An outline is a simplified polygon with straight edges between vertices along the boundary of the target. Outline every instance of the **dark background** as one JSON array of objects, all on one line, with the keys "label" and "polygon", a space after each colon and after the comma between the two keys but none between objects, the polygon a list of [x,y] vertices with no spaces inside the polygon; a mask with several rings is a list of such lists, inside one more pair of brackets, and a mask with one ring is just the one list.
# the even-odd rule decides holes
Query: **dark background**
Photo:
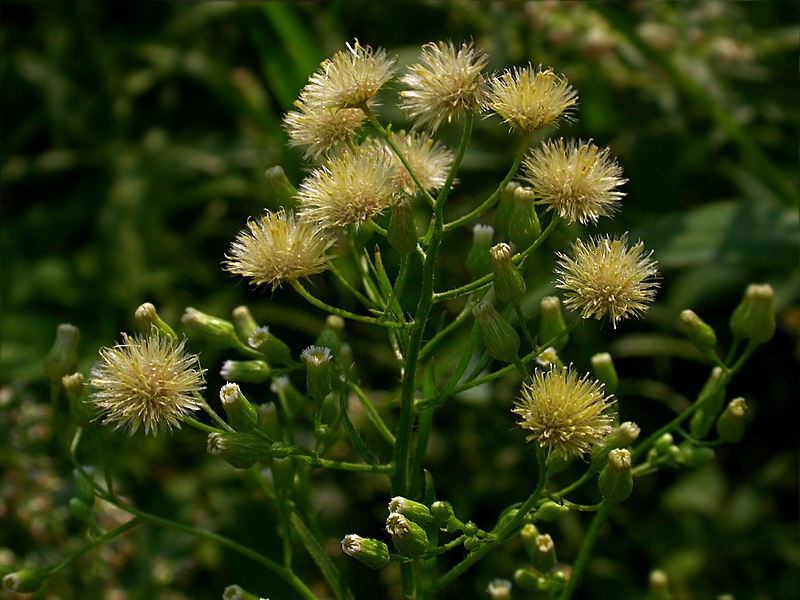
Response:
[{"label": "dark background", "polygon": [[[738,598],[785,599],[798,597],[796,378],[798,366],[798,149],[797,6],[791,2],[241,2],[4,2],[2,13],[2,356],[2,437],[12,451],[0,454],[4,475],[1,544],[15,554],[0,560],[48,565],[62,557],[83,533],[64,511],[70,479],[47,424],[47,388],[40,366],[60,322],[81,328],[80,365],[84,373],[97,358],[97,349],[133,329],[133,310],[147,300],[176,328],[187,305],[224,318],[239,304],[248,303],[259,321],[276,328],[297,353],[314,339],[325,315],[299,304],[293,290],[256,291],[219,269],[225,250],[248,217],[275,206],[262,172],[280,164],[296,184],[307,166],[286,146],[281,117],[318,63],[353,39],[397,53],[402,65],[414,61],[423,42],[472,40],[492,55],[491,70],[532,62],[564,72],[581,97],[576,121],[544,134],[577,137],[612,147],[629,180],[622,212],[596,229],[643,239],[664,272],[659,299],[642,322],[612,328],[588,323],[574,335],[564,357],[585,369],[593,352],[611,350],[622,378],[620,414],[651,432],[698,390],[709,366],[699,363],[675,323],[680,310],[690,307],[716,328],[724,348],[728,317],[749,282],[769,283],[775,288],[779,331],[732,383],[727,397],[745,396],[751,407],[751,428],[742,444],[718,448],[718,461],[697,471],[667,472],[639,480],[633,498],[620,508],[601,538],[579,598],[641,598],[651,568],[666,570],[680,599],[713,598],[726,591]],[[429,463],[443,497],[452,501],[460,515],[488,529],[503,507],[525,496],[534,462],[508,412],[519,382],[512,379],[449,403],[438,412]],[[153,512],[204,524],[270,552],[279,548],[271,522],[228,468],[206,457],[202,436],[184,431],[158,440],[109,434],[128,493]],[[58,598],[110,598],[113,589],[125,590],[123,598],[219,598],[225,585],[239,583],[266,597],[292,597],[267,574],[210,546],[148,528],[79,569],[67,570],[49,585]],[[380,538],[388,490],[377,478],[318,475],[319,499],[332,544],[349,532]],[[484,197],[503,175],[513,151],[511,137],[496,117],[480,121],[450,206],[455,216]],[[397,379],[384,343],[369,328],[347,325],[357,364],[368,388],[390,389]],[[526,564],[513,544],[477,566],[443,597],[483,599],[487,582]],[[361,598],[383,598],[394,589],[390,571],[375,576],[351,561],[337,558]],[[447,240],[441,286],[463,282],[468,231]],[[581,514],[551,528],[560,556],[570,563],[588,522]],[[552,289],[549,253],[529,266],[530,309]],[[325,275],[314,279],[315,292],[344,307],[348,301]],[[409,127],[393,104],[398,84],[391,85],[383,102],[381,117]],[[213,391],[223,352],[202,349]],[[550,241],[550,249],[563,249],[568,239],[594,230],[564,228]],[[443,128],[443,139],[452,143],[458,132]]]}]

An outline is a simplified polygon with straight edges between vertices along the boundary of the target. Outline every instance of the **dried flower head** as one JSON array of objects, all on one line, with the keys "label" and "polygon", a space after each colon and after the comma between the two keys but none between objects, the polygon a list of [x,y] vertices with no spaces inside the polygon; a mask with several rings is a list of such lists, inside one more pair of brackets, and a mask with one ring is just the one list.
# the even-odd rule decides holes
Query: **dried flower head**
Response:
[{"label": "dried flower head", "polygon": [[522,385],[521,396],[512,411],[520,416],[519,426],[532,432],[526,439],[537,442],[541,448],[556,452],[564,459],[590,452],[592,446],[602,443],[603,437],[612,431],[611,423],[612,417],[606,413],[611,401],[604,393],[602,384],[590,379],[588,375],[581,376],[571,367],[555,368],[544,372],[537,370],[530,382]]},{"label": "dried flower head", "polygon": [[251,278],[251,283],[255,285],[271,284],[273,289],[285,281],[290,281],[318,273],[325,269],[328,258],[326,252],[333,242],[315,230],[311,224],[296,220],[292,214],[280,211],[276,213],[267,213],[259,219],[248,221],[246,230],[240,231],[226,256],[224,267],[229,272]]},{"label": "dried flower head", "polygon": [[629,248],[626,235],[621,238],[597,237],[585,242],[579,239],[573,243],[570,255],[560,254],[556,272],[559,276],[555,286],[567,291],[565,305],[571,308],[579,309],[583,318],[610,318],[614,327],[624,318],[640,315],[654,298],[658,283],[654,280],[658,277],[657,262],[650,259],[652,252],[646,254],[642,241]]},{"label": "dried flower head", "polygon": [[451,43],[424,44],[420,62],[409,67],[409,72],[400,80],[410,88],[399,93],[403,99],[401,106],[421,125],[428,125],[433,131],[445,121],[449,122],[465,113],[478,110],[482,103],[484,95],[484,79],[481,73],[489,60],[485,53],[469,44],[464,43],[458,49]]},{"label": "dried flower head", "polygon": [[358,225],[375,216],[388,207],[393,194],[398,190],[393,178],[395,172],[388,154],[380,148],[370,147],[362,149],[356,153],[346,151],[337,156],[331,158],[322,166],[316,169],[300,184],[298,198],[300,205],[299,215],[303,220],[316,223],[324,229],[352,224]]},{"label": "dried flower head", "polygon": [[284,125],[289,136],[289,146],[301,148],[306,159],[318,159],[329,150],[345,143],[361,125],[366,117],[362,110],[355,108],[327,108],[310,106],[302,100],[295,101],[296,110],[287,113],[284,118]]},{"label": "dried flower head", "polygon": [[491,80],[486,106],[502,117],[510,127],[528,132],[532,132],[548,125],[556,123],[559,118],[569,118],[569,113],[577,105],[577,94],[564,77],[555,73],[550,69],[542,70],[541,67],[535,69],[530,65],[525,68],[516,68],[509,70]]},{"label": "dried flower head", "polygon": [[[426,134],[400,131],[391,133],[392,140],[403,155],[419,181],[427,192],[434,192],[440,190],[443,186],[454,160],[454,155],[452,151]],[[396,187],[401,188],[410,196],[420,192],[409,172],[394,152],[388,147],[384,141],[373,138],[371,144],[384,150],[389,158],[393,169],[391,178]]]},{"label": "dried flower head", "polygon": [[395,59],[389,58],[383,49],[374,50],[368,46],[362,46],[357,40],[351,45],[347,43],[347,51],[341,51],[322,62],[319,69],[309,78],[309,82],[301,92],[301,100],[312,108],[356,108],[371,103],[381,87],[391,79],[395,69]]},{"label": "dried flower head", "polygon": [[154,433],[180,426],[180,422],[192,411],[197,410],[201,405],[193,396],[204,389],[204,370],[199,368],[198,356],[185,353],[185,341],[162,335],[155,330],[146,337],[130,337],[123,332],[123,342],[112,348],[101,348],[100,353],[102,360],[91,369],[89,384],[96,389],[91,396],[91,400],[102,412],[105,417],[103,423],[115,423],[115,429],[126,428],[131,435],[142,426],[146,434]]},{"label": "dried flower head", "polygon": [[621,177],[622,169],[606,148],[602,150],[590,142],[568,142],[561,139],[554,142],[545,142],[523,161],[523,180],[530,184],[538,199],[570,223],[577,221],[581,223],[596,222],[602,216],[609,216],[615,212],[624,193],[616,189],[627,181]]}]

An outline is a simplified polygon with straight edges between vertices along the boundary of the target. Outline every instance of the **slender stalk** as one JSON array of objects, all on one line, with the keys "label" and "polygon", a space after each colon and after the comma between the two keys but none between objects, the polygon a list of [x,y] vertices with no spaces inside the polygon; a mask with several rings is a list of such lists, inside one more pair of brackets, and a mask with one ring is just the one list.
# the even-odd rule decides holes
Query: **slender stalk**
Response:
[{"label": "slender stalk", "polygon": [[[198,402],[201,407],[222,430],[230,432],[235,430],[217,414],[200,393],[196,392],[192,395]],[[195,422],[199,425],[203,425],[198,422]]]},{"label": "slender stalk", "polygon": [[335,265],[331,262],[329,265],[329,270],[339,282],[359,300],[366,308],[370,309],[375,307],[375,303],[359,291],[349,282]]},{"label": "slender stalk", "polygon": [[477,298],[467,301],[461,312],[446,326],[429,340],[422,348],[420,352],[420,360],[426,358],[441,341],[454,330],[462,324],[465,320],[471,316],[472,309],[477,302]]},{"label": "slender stalk", "polygon": [[602,527],[606,521],[611,508],[610,504],[603,504],[595,514],[590,527],[583,541],[578,555],[573,566],[572,572],[566,585],[557,600],[569,600],[572,596],[586,567],[595,542]]},{"label": "slender stalk", "polygon": [[61,571],[84,554],[93,549],[121,535],[139,524],[139,520],[135,518],[115,528],[104,533],[90,542],[85,546],[60,562],[47,569],[48,575],[55,575]]},{"label": "slender stalk", "polygon": [[356,394],[369,419],[375,427],[383,439],[391,446],[395,446],[395,437],[388,428],[383,420],[380,416],[375,408],[358,385],[354,382],[348,380],[348,385]]}]

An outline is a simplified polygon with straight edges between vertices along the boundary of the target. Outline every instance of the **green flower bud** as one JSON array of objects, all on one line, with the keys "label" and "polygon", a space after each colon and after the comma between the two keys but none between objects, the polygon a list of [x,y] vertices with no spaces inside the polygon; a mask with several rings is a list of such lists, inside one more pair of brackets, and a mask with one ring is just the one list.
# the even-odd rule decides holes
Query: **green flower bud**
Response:
[{"label": "green flower bud", "polygon": [[295,197],[297,193],[297,189],[292,184],[286,175],[284,170],[281,166],[277,165],[265,170],[264,173],[268,189],[268,195],[275,201],[278,206],[287,207],[292,207],[295,203]]},{"label": "green flower bud", "polygon": [[223,590],[222,600],[262,600],[257,596],[246,591],[238,585],[231,585],[226,587],[224,591]]},{"label": "green flower bud", "polygon": [[510,240],[521,248],[527,248],[541,235],[541,226],[535,206],[536,195],[530,188],[519,186],[513,190],[511,201],[510,219],[507,228],[508,236]]},{"label": "green flower bud", "polygon": [[427,535],[422,527],[398,513],[391,513],[388,517],[386,523],[386,530],[390,535],[397,551],[404,556],[415,557],[422,555],[427,549],[429,544]]},{"label": "green flower bud", "polygon": [[632,491],[633,485],[633,479],[631,471],[632,460],[630,451],[623,448],[611,450],[608,456],[608,462],[601,472],[598,478],[598,484],[601,494],[606,501],[614,503],[623,501],[629,497]]},{"label": "green flower bud", "polygon": [[[617,448],[628,447],[637,439],[640,434],[641,430],[639,426],[632,422],[624,422],[604,438],[603,444],[595,447],[592,453],[592,462],[604,461],[610,451]],[[670,435],[670,444],[672,443]]]},{"label": "green flower bud", "polygon": [[490,248],[490,255],[494,277],[494,290],[499,300],[507,304],[516,305],[526,292],[526,285],[523,277],[512,261],[512,252],[509,244],[501,243]]},{"label": "green flower bud", "polygon": [[557,562],[555,548],[552,538],[548,533],[535,537],[534,552],[531,556],[531,561],[534,568],[540,572],[546,574],[554,567]]},{"label": "green flower bud", "polygon": [[518,362],[518,353],[520,345],[520,340],[518,335],[508,322],[496,311],[490,302],[485,300],[480,302],[473,308],[472,313],[479,326],[483,343],[489,355],[498,360],[506,362]]},{"label": "green flower bud", "polygon": [[520,539],[524,548],[531,559],[537,551],[536,546],[536,539],[540,534],[538,528],[532,523],[526,523],[520,531]]},{"label": "green flower bud", "polygon": [[242,305],[235,308],[232,312],[232,316],[235,330],[239,339],[243,344],[247,344],[250,337],[259,326],[252,314],[247,306]]},{"label": "green flower bud", "polygon": [[182,317],[182,323],[198,334],[210,343],[221,348],[239,348],[241,344],[237,338],[234,326],[231,322],[208,315],[191,307],[187,307]]},{"label": "green flower bud", "polygon": [[74,373],[77,366],[77,346],[80,335],[79,329],[71,324],[62,324],[57,327],[56,337],[55,341],[44,362],[44,372],[53,385],[60,383],[63,376]]},{"label": "green flower bud", "polygon": [[700,393],[700,397],[704,398],[702,406],[691,416],[689,429],[692,436],[696,439],[701,439],[708,435],[712,429],[717,418],[723,407],[725,399],[725,387],[719,387],[714,394],[708,394],[717,387],[724,374],[723,370],[719,367],[715,367]]},{"label": "green flower bud", "polygon": [[547,522],[556,520],[565,514],[569,512],[569,509],[565,506],[549,500],[547,500],[537,509],[534,515],[534,520]]},{"label": "green flower bud", "polygon": [[466,266],[472,278],[477,279],[491,272],[492,268],[489,252],[494,234],[494,229],[489,225],[476,224],[473,228],[473,242],[466,259]]},{"label": "green flower bud", "polygon": [[252,466],[262,457],[270,455],[273,448],[272,444],[251,433],[212,433],[207,436],[207,452],[214,456],[218,456],[236,468],[248,468]]},{"label": "green flower bud", "polygon": [[573,461],[575,457],[573,454],[565,457],[556,452],[552,452],[547,456],[546,463],[548,473],[553,474],[562,472],[568,468]]},{"label": "green flower bud", "polygon": [[433,521],[433,517],[429,508],[424,504],[398,496],[391,499],[388,509],[390,513],[399,513],[411,520],[420,525],[427,525]]},{"label": "green flower bud", "polygon": [[266,362],[257,360],[243,361],[238,361],[228,360],[223,363],[220,374],[225,380],[246,383],[262,383],[270,379],[271,370]]},{"label": "green flower bud", "polygon": [[511,181],[501,192],[496,211],[494,220],[495,228],[508,238],[511,219],[514,208],[514,204],[513,200],[515,191],[521,187],[521,184],[515,181]]},{"label": "green flower bud", "polygon": [[694,311],[688,309],[681,312],[680,319],[686,333],[692,343],[699,351],[708,356],[713,357],[717,341],[716,335],[712,327],[705,323]]},{"label": "green flower bud", "polygon": [[337,357],[342,344],[342,336],[344,329],[344,321],[341,317],[334,315],[327,316],[325,327],[315,341],[314,345],[324,347],[330,348],[333,355]]},{"label": "green flower bud", "polygon": [[387,233],[387,238],[392,247],[401,254],[407,254],[416,250],[417,245],[418,233],[417,225],[414,216],[409,199],[406,197],[401,197],[391,204],[391,216]]},{"label": "green flower bud", "polygon": [[463,522],[456,518],[451,504],[446,501],[436,501],[431,504],[430,510],[435,524],[441,531],[452,532],[460,531],[464,526]]},{"label": "green flower bud", "polygon": [[258,327],[251,335],[248,340],[248,345],[252,348],[263,354],[268,363],[286,366],[294,364],[291,354],[290,348],[281,340],[271,333],[269,327]]},{"label": "green flower bud", "polygon": [[649,575],[649,581],[648,592],[646,596],[646,600],[673,600],[674,598],[669,588],[669,581],[665,572],[656,568]]},{"label": "green flower bud", "polygon": [[591,357],[592,371],[597,380],[603,383],[605,392],[612,394],[617,390],[619,382],[617,374],[611,355],[608,353],[597,353]]},{"label": "green flower bud", "polygon": [[303,351],[301,355],[306,364],[306,379],[307,391],[310,396],[319,402],[322,402],[332,389],[331,376],[332,358],[330,349],[322,347],[310,346]]},{"label": "green flower bud", "polygon": [[712,461],[716,455],[712,448],[694,445],[690,442],[686,442],[679,447],[679,451],[676,462],[690,468],[698,468]]},{"label": "green flower bud", "polygon": [[85,503],[91,506],[95,500],[95,490],[88,478],[88,473],[86,474],[77,469],[73,469],[72,473],[75,483],[76,497],[80,499]]},{"label": "green flower bud", "polygon": [[665,433],[656,440],[653,447],[657,454],[657,455],[662,456],[667,454],[669,450],[674,444],[674,440],[673,436],[669,433]]},{"label": "green flower bud", "polygon": [[776,327],[773,303],[774,295],[773,288],[767,284],[760,285],[752,283],[747,289],[740,304],[734,311],[730,320],[730,329],[737,338],[749,339],[754,344],[764,343],[773,337]]},{"label": "green flower bud", "polygon": [[512,582],[505,579],[494,579],[488,584],[487,591],[491,600],[511,600],[511,596]]},{"label": "green flower bud", "polygon": [[744,435],[746,421],[747,405],[744,398],[740,397],[730,402],[720,416],[716,424],[716,430],[720,438],[724,441],[730,443],[740,442]]},{"label": "green flower bud", "polygon": [[68,502],[68,507],[71,514],[77,519],[88,526],[93,527],[95,526],[92,511],[92,506],[81,499],[77,497],[71,497]]},{"label": "green flower bud", "polygon": [[4,590],[25,593],[33,592],[38,590],[42,584],[45,578],[45,572],[41,569],[24,569],[4,576],[2,582]]},{"label": "green flower bud", "polygon": [[475,550],[479,547],[480,543],[480,539],[474,536],[470,536],[465,539],[463,543],[464,547],[467,551],[471,552]]},{"label": "green flower bud", "polygon": [[367,538],[363,538],[355,534],[349,534],[342,539],[341,544],[342,549],[345,554],[361,562],[374,570],[380,569],[386,565],[389,561],[389,551],[386,544],[378,540]]},{"label": "green flower bud", "polygon": [[556,341],[551,341],[557,336],[563,333],[567,328],[562,311],[560,298],[553,296],[549,296],[542,299],[540,305],[540,310],[541,316],[538,334],[538,339],[542,344],[547,343],[551,344],[556,350],[561,350],[567,343],[569,339],[568,334],[563,336]]},{"label": "green flower bud", "polygon": [[234,383],[229,383],[222,386],[220,390],[220,397],[222,404],[224,410],[232,427],[237,431],[242,432],[248,432],[253,430],[256,426],[258,422],[258,414],[256,410],[243,394],[238,384]]},{"label": "green flower bud", "polygon": [[154,328],[166,337],[174,340],[178,339],[176,334],[172,328],[159,316],[154,305],[148,302],[140,305],[135,311],[134,316],[139,328],[143,333],[148,334]]},{"label": "green flower bud", "polygon": [[80,373],[73,373],[73,374],[62,377],[61,383],[68,401],[70,419],[77,425],[83,428],[89,427],[94,416],[93,406],[87,400],[87,391],[84,382],[84,376]]},{"label": "green flower bud", "polygon": [[[513,578],[516,585],[524,591],[529,592],[540,592],[545,588],[546,582],[544,578],[527,569],[518,569],[514,574]],[[544,598],[547,596],[541,596],[537,595],[536,598]]]}]

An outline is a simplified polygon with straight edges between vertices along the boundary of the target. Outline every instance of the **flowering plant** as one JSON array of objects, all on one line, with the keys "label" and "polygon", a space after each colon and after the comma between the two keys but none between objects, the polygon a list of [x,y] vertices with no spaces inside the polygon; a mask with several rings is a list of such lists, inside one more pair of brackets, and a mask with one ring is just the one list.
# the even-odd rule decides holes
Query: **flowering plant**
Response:
[{"label": "flowering plant", "polygon": [[[290,141],[312,163],[309,175],[295,188],[279,170],[268,173],[277,195],[292,197],[294,205],[252,218],[232,242],[222,267],[256,286],[289,286],[310,304],[331,314],[313,345],[300,352],[258,323],[246,307],[237,307],[229,321],[188,308],[182,322],[197,336],[240,355],[223,365],[218,411],[205,396],[205,370],[151,304],[142,304],[135,316],[143,332],[102,351],[85,387],[74,363],[77,329],[62,325],[46,366],[55,394],[64,394],[74,428],[92,430],[99,420],[132,433],[157,434],[186,424],[206,434],[208,453],[249,474],[279,519],[281,563],[216,533],[167,520],[143,511],[114,491],[112,474],[104,464],[102,481],[76,459],[74,443],[63,447],[75,464],[76,495],[69,507],[89,523],[94,498],[103,499],[137,518],[99,535],[81,553],[144,523],[171,527],[210,540],[258,562],[288,585],[300,599],[320,597],[295,570],[294,547],[301,544],[319,568],[330,596],[344,600],[355,597],[336,560],[326,549],[327,535],[312,507],[313,470],[322,469],[362,473],[390,484],[384,540],[341,531],[341,551],[372,569],[397,569],[402,598],[435,598],[473,565],[506,542],[518,539],[528,556],[514,573],[500,573],[487,589],[492,598],[508,598],[513,585],[532,597],[570,599],[578,586],[600,529],[616,505],[631,496],[635,478],[666,467],[694,467],[712,458],[714,445],[740,441],[745,431],[746,403],[741,397],[726,403],[725,388],[758,345],[770,340],[775,328],[770,286],[750,285],[730,321],[733,344],[721,355],[715,332],[690,310],[681,315],[689,340],[714,366],[694,402],[640,440],[640,426],[619,420],[618,377],[610,354],[596,353],[589,372],[567,361],[569,334],[587,318],[617,324],[643,314],[655,297],[659,276],[656,262],[642,242],[602,235],[575,240],[565,251],[557,250],[553,286],[564,291],[565,300],[550,294],[531,310],[525,269],[563,223],[592,225],[620,210],[625,180],[609,150],[585,141],[547,140],[530,150],[533,134],[574,116],[579,96],[563,75],[532,65],[493,75],[485,71],[489,58],[472,44],[429,43],[403,77],[399,105],[416,124],[411,132],[395,131],[378,118],[379,94],[396,74],[395,58],[355,42],[320,65],[284,120]],[[490,525],[469,521],[436,487],[437,474],[424,468],[436,410],[464,391],[509,380],[519,388],[513,412],[537,460],[536,477]],[[518,139],[513,162],[493,193],[467,210],[455,211],[448,202],[471,139],[474,118],[482,111],[499,117]],[[349,321],[385,330],[400,385],[390,389],[398,410],[381,410],[359,380],[345,333]],[[442,247],[448,237],[472,224],[474,242],[463,267],[470,279],[459,286],[439,289]],[[577,555],[559,563],[554,536],[539,529],[571,513],[595,513]],[[347,310],[315,296],[306,281],[327,271],[363,308]],[[29,592],[71,562],[71,557],[49,568],[15,570],[3,579],[5,588]],[[447,123],[461,126],[460,144],[453,151],[433,137]],[[369,427],[388,448],[384,461],[363,434]],[[595,485],[595,503],[576,502],[573,493]],[[234,584],[222,596],[229,599],[256,597]],[[455,345],[455,361],[435,360],[434,352]],[[355,419],[351,400],[360,406],[364,419]]]}]

